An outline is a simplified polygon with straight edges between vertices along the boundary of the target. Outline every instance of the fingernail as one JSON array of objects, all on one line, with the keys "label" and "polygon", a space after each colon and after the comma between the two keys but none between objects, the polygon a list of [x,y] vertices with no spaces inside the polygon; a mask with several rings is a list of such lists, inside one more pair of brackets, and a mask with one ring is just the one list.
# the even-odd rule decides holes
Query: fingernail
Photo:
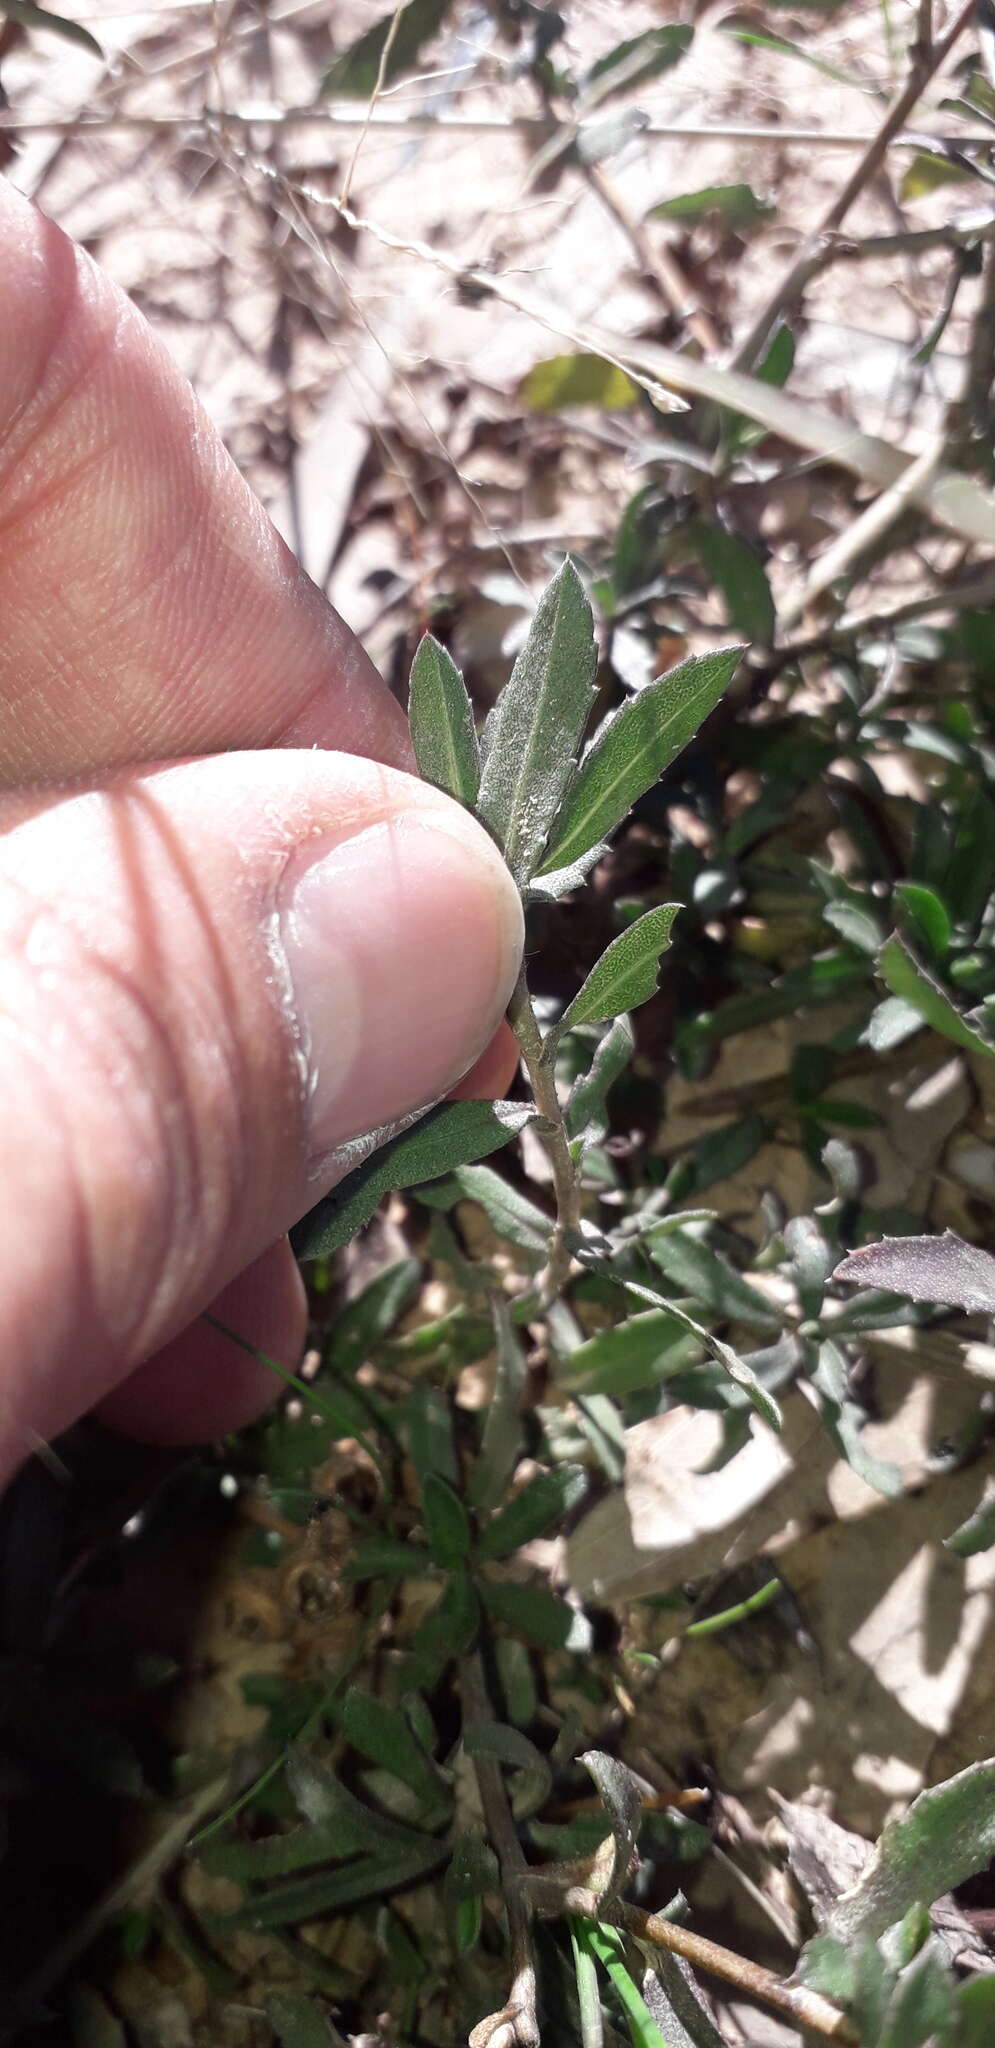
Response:
[{"label": "fingernail", "polygon": [[313,1160],[381,1123],[392,1121],[444,1096],[485,1048],[507,1005],[519,966],[523,932],[520,898],[499,856],[472,818],[427,809],[399,814],[336,844],[326,839],[298,850],[284,878],[279,925],[307,1101],[309,1153]]}]

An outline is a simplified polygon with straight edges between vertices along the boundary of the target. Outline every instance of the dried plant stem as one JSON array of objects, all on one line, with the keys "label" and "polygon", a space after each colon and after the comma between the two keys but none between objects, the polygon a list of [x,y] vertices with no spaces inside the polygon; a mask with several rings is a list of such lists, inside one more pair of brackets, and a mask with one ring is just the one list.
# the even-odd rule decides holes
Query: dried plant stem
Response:
[{"label": "dried plant stem", "polygon": [[926,85],[940,68],[959,37],[975,18],[976,0],[965,0],[945,35],[937,42],[924,45],[917,37],[907,80],[892,102],[876,135],[872,138],[839,194],[778,284],[731,359],[731,367],[746,371],[753,366],[777,318],[794,302],[821,263],[824,238],[837,232],[858,197],[873,180],[885,159],[887,151],[920,98]]},{"label": "dried plant stem", "polygon": [[[537,1985],[531,1933],[532,1905],[522,1879],[526,1865],[511,1812],[499,1761],[495,1757],[477,1756],[473,1760],[482,1809],[490,1840],[498,1859],[508,1920],[513,1982],[504,2011],[480,2022],[470,2036],[471,2048],[539,2048],[540,2034],[537,2013]],[[479,1653],[474,1653],[460,1661],[460,1689],[466,1728],[477,1727],[493,1719]]]},{"label": "dried plant stem", "polygon": [[348,204],[353,180],[360,154],[378,102],[386,82],[389,60],[398,31],[404,9],[405,0],[400,0],[394,11],[380,55],[377,74],[364,121],[355,143],[340,193],[340,203],[344,206]]},{"label": "dried plant stem", "polygon": [[[276,102],[261,101],[234,108],[209,107],[171,115],[117,114],[19,116],[15,109],[0,112],[0,133],[73,135],[124,133],[149,134],[178,131],[188,136],[222,129],[319,127],[346,130],[395,130],[400,135],[464,134],[468,136],[519,135],[541,142],[549,138],[549,123],[540,117],[417,113],[379,109],[374,115],[345,106],[284,106]],[[787,127],[779,124],[738,124],[719,121],[700,124],[650,122],[640,132],[640,139],[685,142],[719,140],[840,150],[865,150],[875,137],[866,132]],[[991,132],[940,133],[929,131],[933,146],[962,151],[991,148]],[[921,137],[895,135],[887,146],[913,152],[922,149]],[[567,144],[577,124],[564,123]]]},{"label": "dried plant stem", "polygon": [[580,1228],[579,1189],[562,1110],[556,1090],[552,1059],[540,1033],[523,971],[508,1008],[508,1018],[517,1039],[537,1107],[543,1120],[539,1133],[551,1162],[557,1207],[557,1218],[547,1263],[536,1284],[540,1303],[544,1307],[559,1296],[570,1274],[572,1259],[569,1240]]},{"label": "dried plant stem", "polygon": [[787,629],[794,627],[816,601],[863,556],[876,547],[905,511],[913,505],[917,490],[933,477],[941,462],[945,447],[945,432],[930,438],[920,454],[891,486],[872,500],[861,514],[816,561],[804,588],[788,600],[782,611],[782,624]]},{"label": "dried plant stem", "polygon": [[583,166],[585,181],[626,237],[642,270],[654,283],[663,301],[686,326],[690,334],[706,354],[716,354],[722,345],[718,330],[677,260],[665,246],[655,249],[643,226],[632,214],[613,183],[598,166]]},{"label": "dried plant stem", "polygon": [[856,2044],[859,2038],[843,2013],[821,1995],[787,1983],[774,1973],[745,1959],[687,1928],[622,1901],[603,1906],[596,1893],[573,1888],[561,1896],[556,1910],[619,1927],[644,1943],[683,1958],[688,1963],[737,1987],[749,1996],[786,2015],[796,2023],[840,2044]]}]

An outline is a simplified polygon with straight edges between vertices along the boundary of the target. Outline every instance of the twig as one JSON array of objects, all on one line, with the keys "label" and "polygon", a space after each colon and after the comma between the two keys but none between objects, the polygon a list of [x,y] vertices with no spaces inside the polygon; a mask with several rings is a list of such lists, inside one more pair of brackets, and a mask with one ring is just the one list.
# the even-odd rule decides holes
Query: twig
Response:
[{"label": "twig", "polygon": [[932,437],[919,455],[893,484],[873,500],[853,523],[845,528],[828,549],[816,560],[806,585],[781,607],[781,622],[789,630],[850,566],[879,542],[905,511],[914,503],[917,493],[936,473],[945,450],[945,432]]},{"label": "twig", "polygon": [[546,1306],[560,1295],[573,1265],[568,1239],[580,1228],[579,1186],[557,1091],[550,1054],[543,1041],[532,1006],[524,973],[520,976],[507,1013],[520,1048],[534,1097],[544,1123],[539,1132],[552,1166],[557,1215],[547,1263],[536,1284],[540,1302]]},{"label": "twig", "polygon": [[995,563],[980,567],[974,578],[946,587],[941,586],[926,595],[909,600],[885,612],[845,615],[818,633],[779,648],[771,661],[765,659],[764,672],[778,671],[789,663],[823,651],[843,641],[862,641],[872,635],[887,634],[903,623],[940,612],[979,608],[995,603]]},{"label": "twig", "polygon": [[[367,112],[347,107],[286,106],[263,101],[221,111],[213,106],[177,115],[20,116],[7,110],[0,114],[0,134],[60,134],[70,136],[94,134],[216,131],[223,125],[229,129],[264,127],[396,130],[404,134],[522,135],[541,142],[549,137],[549,124],[537,117],[416,113],[379,110],[368,119]],[[777,124],[673,123],[650,121],[640,132],[640,139],[686,142],[720,140],[841,150],[864,150],[876,138],[865,131],[842,131],[784,127]],[[991,150],[993,137],[990,131],[930,134],[933,147],[956,150]],[[893,135],[887,147],[916,152],[924,147],[921,136]]]},{"label": "twig", "polygon": [[597,165],[582,165],[582,175],[628,240],[642,269],[655,284],[664,301],[684,323],[705,354],[717,354],[721,347],[721,339],[712,319],[671,251],[664,246],[654,248],[641,223],[634,218],[612,182]]},{"label": "twig", "polygon": [[[537,1983],[531,1931],[532,1905],[522,1881],[526,1865],[508,1801],[500,1763],[496,1758],[482,1755],[473,1759],[485,1823],[499,1864],[508,1921],[513,1983],[504,2010],[479,2023],[470,2036],[470,2048],[541,2048],[537,2011]],[[460,1688],[466,1728],[479,1727],[491,1718],[479,1652],[460,1660]]]},{"label": "twig", "polygon": [[719,1978],[804,2026],[838,2043],[856,2044],[859,2038],[844,2014],[819,1994],[785,1982],[775,1974],[687,1928],[622,1901],[604,1906],[595,1893],[580,1889],[560,1890],[554,1904],[554,1886],[549,1889],[548,1902],[544,1896],[541,1870],[528,1878],[540,1911],[571,1914],[617,1926],[647,1944],[683,1958],[689,1964]]},{"label": "twig", "polygon": [[344,207],[348,204],[353,178],[361,151],[379,99],[385,85],[389,60],[405,7],[405,0],[400,0],[392,16],[380,55],[378,69],[371,97],[366,110],[366,117],[356,140],[340,193],[340,202]]},{"label": "twig", "polygon": [[818,267],[824,238],[839,229],[851,208],[875,176],[892,144],[931,78],[939,70],[959,37],[974,19],[976,0],[965,0],[944,37],[924,48],[918,40],[913,47],[908,79],[893,100],[880,127],[812,235],[788,269],[731,358],[732,367],[742,370],[751,368],[777,318],[796,300],[811,277],[813,263]]}]

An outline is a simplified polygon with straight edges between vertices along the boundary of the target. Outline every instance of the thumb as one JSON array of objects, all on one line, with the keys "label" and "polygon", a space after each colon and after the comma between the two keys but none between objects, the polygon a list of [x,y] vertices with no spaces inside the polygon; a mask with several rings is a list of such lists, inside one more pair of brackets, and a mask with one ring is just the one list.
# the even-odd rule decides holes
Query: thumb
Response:
[{"label": "thumb", "polygon": [[523,925],[517,892],[488,837],[465,811],[407,775],[347,754],[281,751],[238,754],[120,774],[101,789],[7,800],[0,821],[0,1120],[6,1136],[0,1245],[0,1470],[10,1470],[36,1437],[55,1434],[169,1341],[349,1169],[351,1141],[444,1095],[488,1043],[508,1001],[520,958]]}]

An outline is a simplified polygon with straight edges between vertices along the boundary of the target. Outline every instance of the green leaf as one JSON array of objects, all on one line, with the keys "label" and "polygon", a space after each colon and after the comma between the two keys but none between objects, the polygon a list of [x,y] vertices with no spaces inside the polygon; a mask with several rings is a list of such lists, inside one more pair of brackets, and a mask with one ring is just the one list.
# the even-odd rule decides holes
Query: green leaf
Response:
[{"label": "green leaf", "polygon": [[730,1347],[658,1291],[624,1278],[614,1271],[610,1263],[581,1244],[577,1244],[577,1254],[585,1265],[622,1287],[631,1297],[652,1307],[664,1309],[689,1332],[696,1337],[701,1346],[719,1363],[732,1381],[744,1391],[759,1414],[774,1429],[780,1429],[781,1413],[777,1403],[761,1384],[749,1365]]},{"label": "green leaf", "polygon": [[595,165],[608,161],[646,128],[650,117],[642,110],[634,107],[626,107],[598,120],[582,120],[577,130],[573,145],[576,156],[582,164]]},{"label": "green leaf", "polygon": [[954,2016],[954,1987],[951,1973],[942,1960],[938,1945],[930,1944],[902,1974],[894,1990],[876,2048],[923,2048],[928,2041],[946,2037],[946,2030]]},{"label": "green leaf", "polygon": [[924,945],[929,953],[936,957],[942,957],[950,945],[952,933],[950,917],[943,903],[933,890],[914,882],[902,882],[893,890],[893,901],[908,922],[913,939]]},{"label": "green leaf", "polygon": [[693,28],[683,25],[668,25],[649,29],[619,44],[594,63],[586,76],[584,96],[587,105],[600,102],[615,93],[632,89],[662,74],[680,62],[692,42]]},{"label": "green leaf", "polygon": [[533,876],[523,894],[525,903],[540,902],[554,902],[582,887],[590,872],[610,850],[607,842],[597,843],[571,864],[557,867]]},{"label": "green leaf", "polygon": [[452,1857],[445,1876],[444,1887],[447,1899],[453,1905],[468,1899],[500,1891],[500,1874],[496,1856],[493,1851],[480,1835],[470,1832],[461,1832],[454,1839]]},{"label": "green leaf", "polygon": [[104,56],[103,48],[90,32],[75,21],[50,12],[35,4],[33,0],[0,0],[0,14],[28,29],[39,29],[75,43],[99,58]]},{"label": "green leaf", "polygon": [[663,1309],[649,1309],[595,1335],[576,1348],[556,1371],[556,1384],[567,1390],[618,1397],[660,1383],[673,1373],[685,1369],[697,1355],[699,1347],[680,1322]]},{"label": "green leaf", "polygon": [[950,2048],[990,2048],[995,2035],[995,1976],[987,1975],[973,1978],[959,1986],[957,2001],[957,2018]]},{"label": "green leaf", "polygon": [[995,1057],[995,1046],[987,1041],[964,1019],[945,993],[915,958],[902,939],[896,933],[886,943],[878,959],[877,971],[893,994],[909,1004],[931,1028],[956,1043],[972,1051]]},{"label": "green leaf", "polygon": [[873,89],[861,77],[824,61],[781,36],[756,31],[727,19],[718,24],[720,29],[742,43],[788,57],[809,65],[821,74],[835,81],[866,92]]},{"label": "green leaf", "polygon": [[477,1547],[478,1556],[483,1560],[493,1560],[508,1556],[524,1544],[541,1536],[582,1499],[587,1489],[587,1476],[582,1466],[562,1464],[534,1478],[496,1514],[481,1533]]},{"label": "green leaf", "polygon": [[833,1279],[887,1290],[917,1302],[930,1302],[963,1309],[967,1313],[995,1314],[995,1259],[987,1251],[969,1245],[948,1229],[941,1236],[901,1237],[860,1248],[840,1262],[834,1270]]},{"label": "green leaf", "polygon": [[944,1542],[944,1548],[961,1557],[969,1557],[986,1551],[995,1546],[995,1492],[981,1502],[967,1519]]},{"label": "green leaf", "polygon": [[517,881],[525,882],[537,867],[553,820],[573,772],[575,757],[592,704],[596,654],[591,607],[573,562],[568,559],[541,597],[527,639],[486,723],[483,744],[483,765],[477,812],[496,838]]},{"label": "green leaf", "polygon": [[415,1471],[423,1490],[430,1475],[437,1475],[454,1485],[457,1478],[457,1468],[452,1439],[451,1412],[448,1401],[438,1389],[427,1385],[413,1387],[403,1404],[403,1432]]},{"label": "green leaf", "polygon": [[377,87],[382,59],[389,34],[392,42],[384,68],[382,85],[388,85],[415,68],[424,46],[435,37],[450,11],[452,0],[410,0],[402,9],[396,29],[394,11],[388,12],[335,59],[322,78],[319,90],[322,95],[369,100]]},{"label": "green leaf", "polygon": [[466,1570],[454,1570],[447,1581],[441,1599],[420,1624],[413,1640],[411,1663],[412,1682],[426,1689],[436,1683],[451,1661],[469,1650],[476,1639],[480,1618],[477,1594]]},{"label": "green leaf", "polygon": [[332,2039],[322,2010],[315,2000],[300,1994],[286,1992],[271,1994],[266,2002],[266,2013],[280,2048],[329,2048]]},{"label": "green leaf", "polygon": [[427,1574],[430,1564],[428,1552],[412,1544],[405,1544],[386,1537],[372,1537],[363,1543],[346,1565],[346,1576],[350,1581],[360,1582],[371,1577],[421,1577]]},{"label": "green leaf", "polygon": [[737,647],[691,656],[629,700],[603,721],[583,758],[575,780],[556,819],[550,847],[543,862],[543,874],[569,867],[610,834],[689,742],[724,693],[743,651]]},{"label": "green leaf", "polygon": [[515,1772],[511,1793],[512,1812],[516,1820],[524,1820],[541,1808],[552,1790],[553,1776],[549,1762],[529,1739],[519,1730],[506,1724],[488,1722],[468,1728],[464,1736],[464,1749],[470,1757],[491,1759],[509,1767]]},{"label": "green leaf", "polygon": [[657,988],[660,957],[669,947],[671,930],[680,905],[666,904],[643,914],[609,945],[566,1010],[559,1028],[561,1032],[586,1022],[598,1022],[632,1009],[653,996]]},{"label": "green leaf", "polygon": [[512,1581],[481,1579],[480,1592],[485,1606],[492,1619],[543,1648],[557,1648],[580,1653],[590,1650],[592,1639],[591,1625],[583,1614],[538,1584]]},{"label": "green leaf", "polygon": [[338,1374],[354,1374],[389,1333],[419,1291],[422,1275],[421,1261],[413,1258],[398,1261],[376,1276],[360,1295],[338,1315],[322,1364]]},{"label": "green leaf", "polygon": [[602,410],[618,410],[632,407],[639,400],[640,388],[626,372],[604,358],[585,352],[559,355],[536,364],[519,382],[518,399],[529,411],[554,412],[568,406],[593,405]]},{"label": "green leaf", "polygon": [[597,1787],[610,1819],[614,1845],[613,1865],[599,1892],[599,1903],[604,1908],[616,1900],[628,1884],[635,1861],[642,1811],[639,1789],[632,1774],[620,1759],[605,1752],[590,1750],[580,1756],[579,1761],[586,1769]]},{"label": "green leaf", "polygon": [[601,1115],[608,1092],[632,1059],[635,1047],[634,1032],[628,1016],[624,1014],[616,1017],[598,1042],[589,1070],[573,1084],[565,1109],[566,1128],[570,1137],[580,1137]]},{"label": "green leaf", "polygon": [[603,1965],[609,1976],[625,2012],[633,2048],[669,2048],[654,2020],[628,1967],[623,1939],[615,1928],[571,1918],[570,1924],[579,1946]]},{"label": "green leaf", "polygon": [[715,214],[729,230],[742,230],[776,215],[776,207],[768,201],[760,199],[749,184],[734,183],[703,188],[666,199],[650,209],[644,218],[693,222]]},{"label": "green leaf", "polygon": [[297,1256],[304,1261],[327,1255],[349,1241],[371,1218],[384,1195],[394,1190],[410,1188],[489,1154],[510,1140],[534,1117],[534,1111],[518,1102],[461,1101],[444,1103],[377,1150],[348,1176],[302,1220],[291,1235]]},{"label": "green leaf", "polygon": [[934,152],[918,151],[904,170],[899,189],[900,200],[905,203],[927,196],[940,187],[953,182],[969,182],[975,174],[964,166]]},{"label": "green leaf", "polygon": [[604,2048],[604,2026],[598,1982],[597,1962],[587,1947],[581,1946],[577,1932],[577,1922],[570,1919],[569,1924],[581,2033],[580,2048]]},{"label": "green leaf", "polygon": [[674,531],[669,544],[669,551],[678,556],[689,552],[700,562],[722,597],[728,623],[752,642],[764,645],[772,644],[776,619],[774,602],[766,573],[757,555],[745,542],[715,521],[695,520]]},{"label": "green leaf", "polygon": [[486,1418],[481,1449],[470,1481],[469,1498],[472,1506],[480,1512],[494,1507],[503,1497],[519,1457],[523,1440],[522,1402],[526,1381],[526,1366],[520,1338],[514,1326],[504,1297],[495,1293],[490,1300],[495,1334],[497,1370],[493,1395]]},{"label": "green leaf", "polygon": [[947,1781],[918,1795],[902,1819],[887,1823],[871,1858],[856,1885],[833,1906],[823,1932],[845,1944],[855,1943],[865,1934],[876,1940],[917,1902],[927,1905],[984,1868],[995,1852],[995,1758],[974,1763]]},{"label": "green leaf", "polygon": [[[755,373],[758,381],[779,390],[786,384],[794,364],[796,349],[794,335],[788,326],[783,323],[775,329]],[[730,459],[756,446],[765,438],[769,428],[752,422],[742,414],[723,409],[724,424],[723,437],[725,452]]]},{"label": "green leaf", "polygon": [[333,1704],[334,1716],[346,1738],[359,1753],[389,1772],[412,1791],[426,1807],[436,1807],[445,1787],[435,1766],[415,1737],[403,1712],[374,1695],[350,1687],[341,1700]]},{"label": "green leaf", "polygon": [[445,1179],[445,1191],[456,1199],[472,1200],[481,1207],[499,1236],[537,1258],[546,1256],[554,1220],[492,1169],[481,1165],[470,1165],[457,1169]]},{"label": "green leaf", "polygon": [[696,1304],[722,1318],[739,1322],[766,1332],[780,1327],[780,1316],[768,1299],[750,1284],[713,1249],[685,1230],[650,1236],[646,1242],[653,1261],[680,1292],[692,1297]]},{"label": "green leaf", "polygon": [[831,1437],[857,1476],[885,1498],[899,1498],[905,1490],[899,1469],[888,1461],[877,1458],[864,1443],[861,1431],[868,1418],[860,1406],[850,1395],[848,1370],[844,1355],[836,1344],[825,1342],[820,1347],[817,1369],[809,1375],[820,1397],[824,1421]]},{"label": "green leaf", "polygon": [[410,675],[408,712],[413,746],[420,775],[427,781],[471,808],[477,796],[480,777],[480,758],[472,707],[462,676],[449,654],[433,636],[425,633],[416,652]]},{"label": "green leaf", "polygon": [[403,1852],[396,1848],[361,1857],[334,1871],[319,1871],[257,1895],[240,1908],[219,1918],[219,1931],[258,1930],[297,1925],[300,1921],[322,1918],[369,1899],[393,1894],[401,1887],[423,1877],[441,1864],[447,1854],[445,1841],[425,1836],[416,1838]]},{"label": "green leaf", "polygon": [[699,1997],[690,1968],[682,1959],[665,1951],[660,1951],[654,1957],[653,1968],[643,1976],[643,1994],[653,2018],[663,2031],[669,2048],[726,2048]]},{"label": "green leaf", "polygon": [[438,1474],[430,1472],[424,1480],[421,1492],[422,1514],[431,1557],[436,1565],[447,1570],[458,1564],[467,1556],[470,1546],[470,1528],[465,1508],[454,1488]]}]

